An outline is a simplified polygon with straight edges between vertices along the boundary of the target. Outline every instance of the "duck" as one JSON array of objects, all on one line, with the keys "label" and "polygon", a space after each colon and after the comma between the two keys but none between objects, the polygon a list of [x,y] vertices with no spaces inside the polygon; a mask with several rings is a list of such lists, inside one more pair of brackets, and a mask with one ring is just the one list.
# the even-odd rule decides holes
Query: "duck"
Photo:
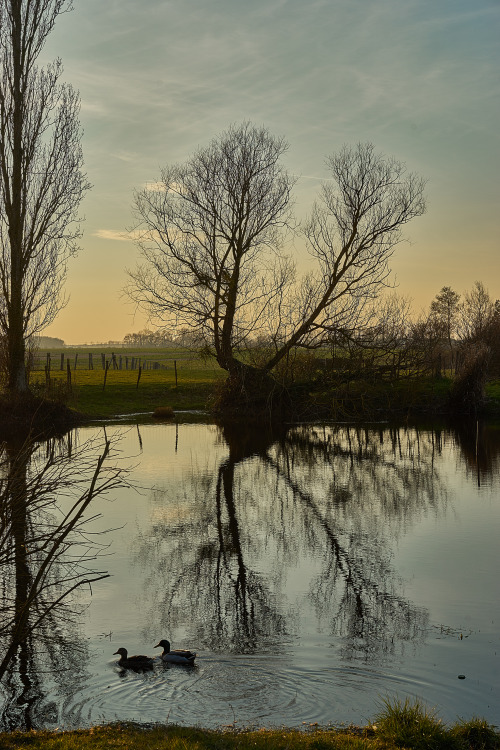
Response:
[{"label": "duck", "polygon": [[137,670],[141,670],[148,669],[153,667],[154,659],[145,655],[133,655],[129,657],[127,649],[123,648],[119,648],[113,655],[119,655],[120,657],[117,663],[121,668],[129,668]]},{"label": "duck", "polygon": [[180,649],[176,650],[170,650],[170,641],[163,639],[153,648],[163,647],[163,652],[160,657],[164,662],[174,663],[188,665],[193,665],[196,657],[196,653],[189,650]]}]

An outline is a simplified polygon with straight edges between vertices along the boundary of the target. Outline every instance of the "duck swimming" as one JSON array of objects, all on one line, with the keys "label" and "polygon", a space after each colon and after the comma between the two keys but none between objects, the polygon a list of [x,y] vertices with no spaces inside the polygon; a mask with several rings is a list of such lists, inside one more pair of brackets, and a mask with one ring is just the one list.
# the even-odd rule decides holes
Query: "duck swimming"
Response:
[{"label": "duck swimming", "polygon": [[121,656],[117,663],[121,668],[129,668],[137,670],[142,670],[152,668],[154,661],[152,658],[145,655],[133,655],[128,657],[127,649],[123,648],[120,648],[113,654]]},{"label": "duck swimming", "polygon": [[189,650],[177,649],[179,650],[170,650],[170,641],[163,639],[153,648],[163,647],[163,652],[160,657],[165,662],[189,665],[193,665],[196,657],[196,653]]}]

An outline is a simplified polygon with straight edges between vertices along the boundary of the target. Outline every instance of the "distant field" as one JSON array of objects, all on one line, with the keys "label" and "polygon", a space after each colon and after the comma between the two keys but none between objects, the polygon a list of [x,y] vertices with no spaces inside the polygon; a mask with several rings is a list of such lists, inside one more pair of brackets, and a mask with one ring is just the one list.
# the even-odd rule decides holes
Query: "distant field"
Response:
[{"label": "distant field", "polygon": [[[186,364],[197,363],[198,367],[203,367],[204,360],[195,352],[182,348],[141,348],[97,347],[66,347],[47,350],[38,350],[33,357],[33,371],[43,371],[49,362],[51,371],[66,370],[68,361],[72,370],[105,369],[107,362],[109,369],[138,369],[140,364],[143,369],[151,369],[174,368],[174,361],[179,368]],[[206,365],[213,368],[213,362]]]}]

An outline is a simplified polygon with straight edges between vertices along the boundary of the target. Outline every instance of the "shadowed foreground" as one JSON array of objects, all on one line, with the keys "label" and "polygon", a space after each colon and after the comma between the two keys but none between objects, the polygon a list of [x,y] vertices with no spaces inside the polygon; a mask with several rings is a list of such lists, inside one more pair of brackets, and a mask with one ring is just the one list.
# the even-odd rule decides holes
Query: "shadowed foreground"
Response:
[{"label": "shadowed foreground", "polygon": [[110,750],[116,748],[144,750],[195,750],[208,747],[214,750],[246,749],[259,750],[319,750],[333,748],[340,750],[374,750],[406,747],[415,750],[497,750],[500,746],[500,734],[484,720],[475,718],[446,727],[436,715],[417,701],[413,703],[396,701],[385,703],[385,708],[375,719],[376,723],[363,727],[331,728],[305,724],[304,730],[282,728],[278,729],[238,730],[233,724],[218,731],[167,725],[116,724],[66,732],[16,732],[9,734],[0,734],[0,747],[4,750],[27,748],[31,750]]}]

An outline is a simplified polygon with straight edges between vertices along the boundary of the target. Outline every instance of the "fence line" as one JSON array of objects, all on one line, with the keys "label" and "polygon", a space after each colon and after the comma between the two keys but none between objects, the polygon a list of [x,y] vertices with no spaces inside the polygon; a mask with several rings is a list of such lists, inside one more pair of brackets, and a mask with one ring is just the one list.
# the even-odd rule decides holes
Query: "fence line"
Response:
[{"label": "fence line", "polygon": [[44,371],[48,373],[57,369],[64,371],[71,367],[72,371],[81,370],[94,370],[96,362],[100,360],[100,366],[103,371],[107,369],[120,370],[173,370],[177,377],[177,371],[182,365],[196,361],[201,364],[198,355],[183,357],[178,355],[174,358],[160,357],[155,358],[152,353],[138,354],[124,354],[88,352],[87,357],[80,352],[71,352],[52,355],[51,352],[39,353],[31,355],[29,364],[31,371]]}]

